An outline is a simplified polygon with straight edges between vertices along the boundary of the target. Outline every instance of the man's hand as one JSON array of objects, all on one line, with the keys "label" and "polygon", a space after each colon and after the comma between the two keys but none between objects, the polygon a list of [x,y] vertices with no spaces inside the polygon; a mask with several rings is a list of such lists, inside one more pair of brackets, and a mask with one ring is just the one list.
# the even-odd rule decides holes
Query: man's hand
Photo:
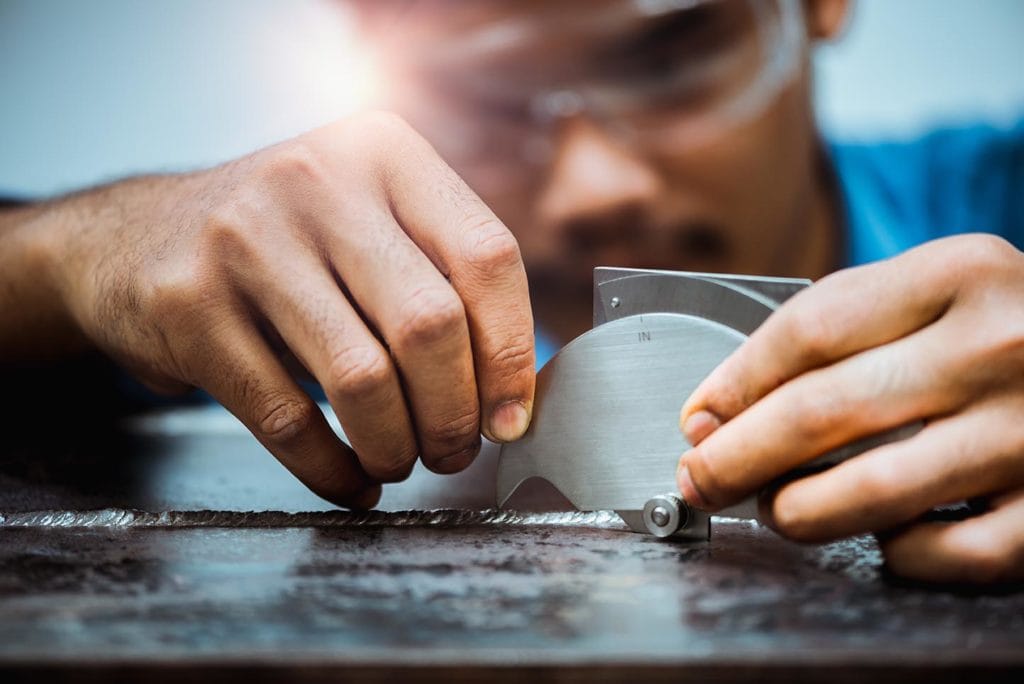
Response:
[{"label": "man's hand", "polygon": [[[785,484],[762,499],[762,517],[785,537],[814,543],[866,532],[886,532],[879,538],[889,567],[898,574],[923,580],[978,582],[1024,580],[1024,254],[993,236],[971,235],[935,241],[890,260],[833,274],[792,298],[699,386],[681,410],[681,427],[694,447],[681,458],[677,478],[686,502],[713,511],[757,491],[792,468],[856,439],[919,420],[925,428],[907,440],[878,447],[824,472]],[[990,507],[980,516],[953,523],[918,521],[931,508],[975,497],[985,497]]]},{"label": "man's hand", "polygon": [[[168,391],[201,386],[231,410],[278,459],[316,493],[339,504],[369,508],[379,498],[379,483],[405,479],[418,457],[434,472],[451,473],[469,466],[480,448],[480,432],[497,441],[512,440],[525,432],[532,407],[535,378],[532,319],[524,267],[513,235],[418,134],[393,115],[360,115],[217,168],[188,176],[134,180],[70,200],[49,239],[58,255],[53,265],[65,303],[84,335],[155,388]],[[287,367],[307,372],[321,384],[353,448],[340,441]]]}]

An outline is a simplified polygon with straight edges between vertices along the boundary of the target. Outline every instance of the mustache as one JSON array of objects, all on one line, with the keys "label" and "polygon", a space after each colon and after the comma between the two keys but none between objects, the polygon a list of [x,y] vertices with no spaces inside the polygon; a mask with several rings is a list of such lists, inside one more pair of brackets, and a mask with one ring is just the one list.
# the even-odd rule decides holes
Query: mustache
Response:
[{"label": "mustache", "polygon": [[[526,264],[531,276],[539,282],[555,284],[576,281],[586,282],[593,267],[601,265],[646,268],[685,269],[693,270],[726,262],[732,251],[729,234],[721,224],[705,219],[688,219],[656,223],[640,212],[620,213],[613,215],[576,218],[556,228],[560,239],[556,256],[544,261]],[[611,260],[617,263],[602,263]]]},{"label": "mustache", "polygon": [[582,256],[617,250],[667,257],[688,261],[695,260],[716,260],[725,257],[730,249],[726,230],[720,225],[704,219],[689,219],[657,223],[638,212],[611,216],[576,218],[566,222],[560,231],[564,250],[569,253]]}]

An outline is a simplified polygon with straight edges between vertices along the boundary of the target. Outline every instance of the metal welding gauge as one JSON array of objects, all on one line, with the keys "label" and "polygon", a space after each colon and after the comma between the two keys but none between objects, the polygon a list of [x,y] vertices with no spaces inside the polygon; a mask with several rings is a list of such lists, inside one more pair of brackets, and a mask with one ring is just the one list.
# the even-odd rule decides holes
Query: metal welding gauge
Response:
[{"label": "metal welding gauge", "polygon": [[[680,406],[704,378],[728,356],[787,299],[810,284],[808,280],[597,267],[594,271],[594,327],[563,347],[538,373],[533,418],[525,437],[501,447],[497,475],[498,506],[503,506],[522,482],[535,477],[549,481],[579,510],[614,510],[632,530],[662,537],[709,539],[709,515],[689,507],[677,492],[674,473],[680,456],[689,446],[677,427]],[[809,465],[818,469],[850,457],[880,443],[908,435],[907,429],[865,440],[826,455]],[[756,502],[748,500],[715,515],[756,518]]]}]

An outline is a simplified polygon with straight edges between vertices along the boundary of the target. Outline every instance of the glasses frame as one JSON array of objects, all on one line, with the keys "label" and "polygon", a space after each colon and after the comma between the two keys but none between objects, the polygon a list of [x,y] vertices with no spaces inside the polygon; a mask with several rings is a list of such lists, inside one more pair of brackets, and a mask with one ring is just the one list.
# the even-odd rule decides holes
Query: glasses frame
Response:
[{"label": "glasses frame", "polygon": [[[627,145],[655,144],[660,148],[681,151],[689,146],[702,144],[713,140],[763,112],[777,97],[798,72],[807,41],[801,0],[743,0],[752,12],[759,35],[758,44],[765,49],[762,66],[752,80],[738,94],[717,107],[690,117],[679,116],[673,130],[642,130],[631,123],[627,108],[615,104],[638,99],[635,93],[627,94],[625,89],[609,97],[582,83],[578,86],[538,91],[529,98],[527,109],[529,116],[518,152],[519,162],[535,168],[550,164],[558,144],[559,131],[567,120],[583,118],[595,124]],[[632,16],[654,17],[699,6],[734,0],[629,0],[610,12],[609,16],[587,17],[581,20],[596,25],[601,21],[613,26],[610,16],[620,20],[629,14],[625,6],[633,7]],[[487,44],[484,36],[468,36],[467,43],[450,45],[442,52],[444,62],[454,59],[464,60],[471,57],[471,45]],[[492,146],[488,145],[474,152],[484,155],[481,163],[494,167],[490,175],[500,175],[500,168],[511,169],[517,162],[512,159],[487,158]],[[451,126],[453,133],[466,146],[465,128]],[[509,33],[508,27],[500,25],[483,30]],[[452,158],[453,166],[459,167],[458,158]],[[444,144],[438,147],[444,155]]]}]

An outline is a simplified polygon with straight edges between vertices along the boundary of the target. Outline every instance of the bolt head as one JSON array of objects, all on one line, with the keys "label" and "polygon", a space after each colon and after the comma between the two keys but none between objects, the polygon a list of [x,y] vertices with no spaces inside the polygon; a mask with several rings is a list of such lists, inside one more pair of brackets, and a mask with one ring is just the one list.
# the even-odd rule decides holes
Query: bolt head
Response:
[{"label": "bolt head", "polygon": [[670,521],[671,518],[670,513],[665,507],[659,505],[651,511],[651,519],[654,524],[660,527],[667,525]]}]

